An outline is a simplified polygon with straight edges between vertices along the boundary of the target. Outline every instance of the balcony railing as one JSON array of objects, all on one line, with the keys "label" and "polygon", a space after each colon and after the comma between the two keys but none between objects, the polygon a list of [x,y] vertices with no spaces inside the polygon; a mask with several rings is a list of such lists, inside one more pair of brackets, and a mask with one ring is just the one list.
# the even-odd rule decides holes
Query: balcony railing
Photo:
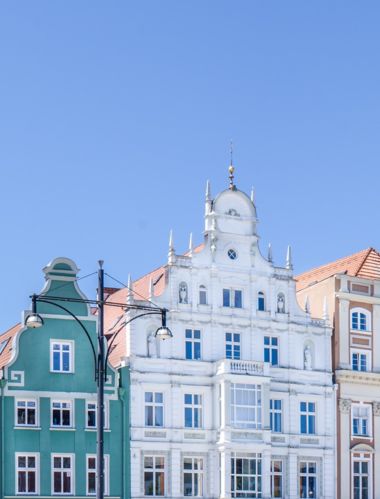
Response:
[{"label": "balcony railing", "polygon": [[265,376],[269,375],[269,365],[263,362],[257,361],[235,360],[227,359],[216,362],[216,374],[231,374],[258,375]]}]

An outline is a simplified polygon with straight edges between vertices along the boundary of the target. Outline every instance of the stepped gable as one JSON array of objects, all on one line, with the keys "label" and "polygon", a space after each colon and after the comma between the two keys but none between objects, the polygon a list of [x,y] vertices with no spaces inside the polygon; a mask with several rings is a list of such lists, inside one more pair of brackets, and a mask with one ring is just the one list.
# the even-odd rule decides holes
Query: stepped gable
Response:
[{"label": "stepped gable", "polygon": [[15,345],[15,338],[17,334],[21,328],[21,324],[19,323],[14,326],[4,333],[0,335],[0,370],[7,365],[11,359]]},{"label": "stepped gable", "polygon": [[319,282],[336,274],[345,274],[356,277],[360,277],[368,279],[380,279],[380,252],[371,247],[348,256],[339,259],[335,261],[310,270],[295,277],[298,292],[315,283]]}]

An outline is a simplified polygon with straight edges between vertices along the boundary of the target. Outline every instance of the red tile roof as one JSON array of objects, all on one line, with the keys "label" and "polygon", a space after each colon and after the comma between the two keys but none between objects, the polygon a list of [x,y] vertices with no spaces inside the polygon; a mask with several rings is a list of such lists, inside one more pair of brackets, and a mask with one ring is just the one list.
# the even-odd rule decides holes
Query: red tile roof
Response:
[{"label": "red tile roof", "polygon": [[13,353],[15,336],[21,328],[21,324],[19,323],[14,326],[10,329],[4,333],[0,335],[0,369],[7,365],[11,358]]},{"label": "red tile roof", "polygon": [[328,278],[336,274],[344,273],[348,275],[370,279],[380,279],[380,253],[373,248],[367,248],[349,256],[344,257],[335,261],[310,270],[299,275],[295,278],[297,282],[297,290],[299,291],[309,286],[310,285]]}]

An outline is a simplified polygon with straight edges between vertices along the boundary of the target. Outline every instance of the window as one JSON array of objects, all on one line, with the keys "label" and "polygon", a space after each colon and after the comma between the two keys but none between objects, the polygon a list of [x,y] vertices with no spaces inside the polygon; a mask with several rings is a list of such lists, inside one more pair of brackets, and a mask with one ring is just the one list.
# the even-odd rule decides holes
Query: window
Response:
[{"label": "window", "polygon": [[71,406],[71,402],[65,401],[67,402],[61,401],[52,401],[51,406],[51,423],[53,427],[71,427],[72,425]]},{"label": "window", "polygon": [[370,406],[361,404],[359,405],[352,405],[352,436],[370,436]]},{"label": "window", "polygon": [[37,422],[37,405],[35,400],[16,400],[16,426],[36,426]]},{"label": "window", "polygon": [[316,432],[315,417],[316,419],[315,412],[315,402],[300,402],[300,429],[302,434],[315,434]]},{"label": "window", "polygon": [[164,470],[165,458],[162,456],[144,456],[144,496],[165,496],[165,468]]},{"label": "window", "polygon": [[270,425],[271,431],[276,432],[282,432],[282,400],[277,400],[271,399],[270,402]]},{"label": "window", "polygon": [[370,370],[370,364],[369,360],[370,354],[369,352],[367,353],[363,351],[352,351],[351,353],[352,365],[352,370],[357,371],[366,371]]},{"label": "window", "polygon": [[273,337],[265,336],[264,339],[264,362],[268,362],[273,366],[278,366],[279,364],[278,345],[278,339],[277,337]]},{"label": "window", "polygon": [[271,460],[271,498],[283,498],[283,460]]},{"label": "window", "polygon": [[231,248],[230,248],[227,253],[229,258],[232,260],[238,259],[237,258],[237,254],[236,250],[235,250]]},{"label": "window", "polygon": [[226,333],[225,336],[225,340],[226,358],[228,359],[239,360],[240,358],[240,334],[238,333]]},{"label": "window", "polygon": [[309,462],[301,461],[299,470],[300,490],[300,498],[314,499],[317,498],[317,467],[315,462]]},{"label": "window", "polygon": [[260,291],[259,293],[258,291],[257,306],[257,310],[260,311],[265,311],[265,298],[264,293]]},{"label": "window", "polygon": [[86,428],[96,428],[97,404],[96,402],[91,402],[87,401],[86,404]]},{"label": "window", "polygon": [[51,342],[51,372],[69,373],[73,372],[73,363],[72,358],[73,350],[73,346],[72,342],[68,342],[56,341],[55,340]]},{"label": "window", "polygon": [[[96,494],[97,481],[96,478],[96,455],[86,455],[86,490],[88,495]],[[109,496],[109,456],[105,454],[104,459],[104,494]]]},{"label": "window", "polygon": [[242,292],[241,290],[231,289],[223,289],[223,307],[242,308]]},{"label": "window", "polygon": [[261,416],[261,385],[235,384],[231,384],[231,422],[233,426],[237,427],[257,429],[261,429],[262,425]]},{"label": "window", "polygon": [[184,409],[185,427],[190,428],[202,428],[202,395],[194,394],[184,394]]},{"label": "window", "polygon": [[183,460],[183,486],[184,496],[194,496],[199,497],[203,495],[203,459],[195,457],[185,457]]},{"label": "window", "polygon": [[370,328],[370,316],[369,312],[363,309],[358,309],[356,308],[351,310],[351,328],[352,330],[361,331],[368,331]]},{"label": "window", "polygon": [[57,455],[53,454],[52,457],[52,494],[73,494],[73,456],[66,454]]},{"label": "window", "polygon": [[370,468],[370,462],[369,457],[367,457],[363,454],[358,454],[353,457],[352,465],[353,495],[353,499],[368,499],[371,497],[370,488],[371,479]]},{"label": "window", "polygon": [[28,453],[22,454],[18,453],[15,455],[16,475],[16,492],[19,494],[34,494],[38,493],[39,485],[39,476],[38,472],[39,464],[39,454],[34,454]]},{"label": "window", "polygon": [[201,360],[201,330],[196,330],[186,329],[185,335],[186,337],[186,359],[191,360]]},{"label": "window", "polygon": [[202,284],[199,288],[199,304],[202,305],[207,305],[207,290],[205,286],[203,285]]},{"label": "window", "polygon": [[164,407],[163,402],[163,393],[155,392],[145,392],[145,426],[150,426],[163,427],[164,424],[163,419],[163,411]]},{"label": "window", "polygon": [[231,498],[262,498],[262,482],[261,459],[261,454],[254,454],[243,457],[231,457]]}]

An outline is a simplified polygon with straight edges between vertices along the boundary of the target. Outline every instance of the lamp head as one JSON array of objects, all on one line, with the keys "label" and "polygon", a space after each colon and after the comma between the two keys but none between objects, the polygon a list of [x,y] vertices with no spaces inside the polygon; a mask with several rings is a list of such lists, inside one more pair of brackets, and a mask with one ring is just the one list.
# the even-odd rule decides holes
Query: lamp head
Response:
[{"label": "lamp head", "polygon": [[42,318],[39,314],[35,313],[33,313],[27,317],[25,321],[25,326],[32,329],[39,328],[43,326],[44,322]]},{"label": "lamp head", "polygon": [[156,330],[155,337],[159,339],[164,340],[169,339],[173,337],[173,335],[169,328],[166,325],[166,309],[162,309],[162,323],[160,327]]}]

